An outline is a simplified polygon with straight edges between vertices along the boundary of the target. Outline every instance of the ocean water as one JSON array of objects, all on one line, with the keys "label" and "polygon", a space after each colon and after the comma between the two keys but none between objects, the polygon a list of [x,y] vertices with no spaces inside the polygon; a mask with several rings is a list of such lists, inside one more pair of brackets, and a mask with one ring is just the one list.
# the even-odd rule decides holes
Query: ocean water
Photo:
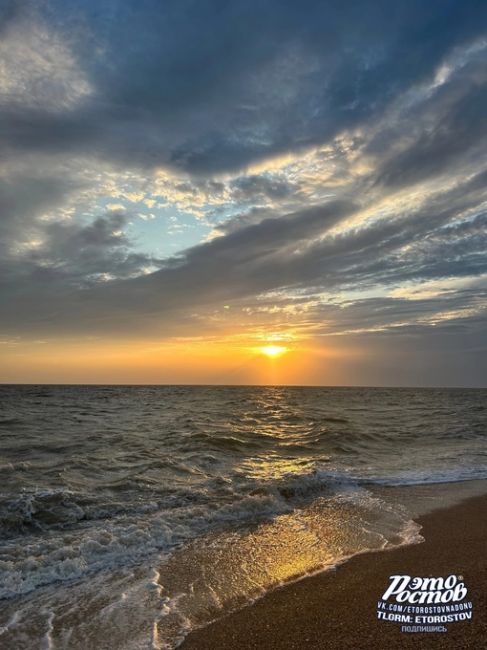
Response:
[{"label": "ocean water", "polygon": [[333,566],[357,553],[420,541],[420,532],[406,501],[397,496],[409,486],[448,484],[487,478],[487,390],[252,387],[113,386],[0,386],[0,648],[136,649],[177,647],[187,632],[253,600],[281,584]]}]

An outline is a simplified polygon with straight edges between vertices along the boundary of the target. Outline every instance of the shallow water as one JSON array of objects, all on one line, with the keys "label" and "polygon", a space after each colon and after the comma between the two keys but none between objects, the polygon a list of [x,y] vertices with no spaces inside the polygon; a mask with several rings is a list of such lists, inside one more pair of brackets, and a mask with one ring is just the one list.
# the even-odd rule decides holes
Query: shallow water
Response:
[{"label": "shallow water", "polygon": [[0,648],[121,648],[174,647],[187,631],[251,600],[277,585],[328,566],[366,549],[378,549],[420,540],[418,528],[413,522],[408,487],[487,477],[486,390],[250,387],[106,387],[0,386],[0,427],[2,483],[0,494],[0,594],[3,604],[0,624]]}]

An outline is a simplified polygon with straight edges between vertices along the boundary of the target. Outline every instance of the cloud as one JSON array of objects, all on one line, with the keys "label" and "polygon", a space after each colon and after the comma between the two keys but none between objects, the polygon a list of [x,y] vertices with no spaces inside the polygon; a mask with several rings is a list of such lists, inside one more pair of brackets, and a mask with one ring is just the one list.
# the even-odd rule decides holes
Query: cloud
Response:
[{"label": "cloud", "polygon": [[[468,221],[456,223],[458,213],[471,207],[466,199],[461,203],[462,188],[458,187],[423,206],[414,214],[399,215],[385,223],[378,221],[334,233],[336,225],[353,216],[361,207],[349,201],[337,201],[278,218],[269,218],[190,249],[183,254],[164,263],[164,267],[155,273],[125,281],[117,281],[84,289],[76,296],[61,295],[58,300],[68,305],[65,321],[57,321],[56,325],[67,329],[80,327],[85,330],[113,327],[122,312],[127,327],[133,328],[135,322],[145,322],[145,316],[158,316],[164,322],[178,321],[181,311],[207,310],[222,302],[252,300],[256,295],[275,290],[305,291],[309,293],[365,290],[427,279],[487,273],[487,260],[481,254],[487,243],[485,215],[477,214]],[[73,243],[96,236],[102,245],[113,244],[113,221],[99,223],[77,235]],[[462,186],[465,192],[482,184],[475,176]],[[474,192],[469,198],[474,206],[476,197]]]},{"label": "cloud", "polygon": [[[306,2],[304,6],[289,2],[256,3],[247,1],[218,6],[213,2],[143,3],[102,1],[94,12],[91,2],[84,9],[72,10],[63,3],[53,3],[51,13],[40,7],[27,14],[36,31],[41,24],[49,24],[54,35],[69,30],[71,51],[91,92],[68,111],[58,112],[65,100],[58,96],[55,108],[48,102],[15,110],[7,96],[0,114],[7,127],[2,136],[8,148],[28,148],[51,152],[95,148],[102,158],[149,167],[165,165],[203,175],[243,168],[258,159],[326,142],[341,132],[377,119],[395,94],[431,75],[447,52],[480,34],[487,7],[474,1],[441,3],[407,2],[341,3]],[[80,92],[80,81],[66,56],[54,51],[51,58],[70,71],[71,86],[62,85],[68,96]],[[9,34],[25,28],[23,16],[9,26]],[[52,68],[44,68],[44,82],[52,84]],[[28,68],[42,86],[35,62]],[[72,29],[76,18],[80,27]]]},{"label": "cloud", "polygon": [[[453,165],[458,167],[467,163],[469,153],[474,162],[481,163],[487,134],[484,116],[487,110],[487,67],[485,63],[486,49],[482,48],[468,65],[462,65],[438,91],[428,101],[405,118],[410,127],[409,134],[413,134],[413,141],[395,155],[387,156],[383,164],[383,170],[379,175],[379,180],[389,186],[411,185],[426,178],[444,173]],[[400,127],[403,133],[407,132],[403,121]],[[396,126],[395,135],[400,142],[400,134]]]}]

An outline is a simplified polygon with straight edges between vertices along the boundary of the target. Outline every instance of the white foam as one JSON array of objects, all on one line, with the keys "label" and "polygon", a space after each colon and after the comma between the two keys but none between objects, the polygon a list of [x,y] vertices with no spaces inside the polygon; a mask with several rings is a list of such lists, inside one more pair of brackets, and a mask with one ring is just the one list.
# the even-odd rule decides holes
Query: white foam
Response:
[{"label": "white foam", "polygon": [[54,646],[52,636],[53,628],[54,612],[46,612],[46,621],[47,629],[45,634],[41,640],[40,646],[40,650],[53,650]]}]

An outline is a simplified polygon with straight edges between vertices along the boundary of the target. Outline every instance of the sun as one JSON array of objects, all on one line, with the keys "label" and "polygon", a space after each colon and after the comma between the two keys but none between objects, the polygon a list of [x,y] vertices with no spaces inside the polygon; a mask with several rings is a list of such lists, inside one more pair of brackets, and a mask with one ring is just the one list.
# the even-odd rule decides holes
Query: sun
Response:
[{"label": "sun", "polygon": [[266,356],[272,358],[276,358],[281,356],[287,352],[288,348],[284,346],[276,345],[270,345],[264,346],[259,348],[260,352]]}]

